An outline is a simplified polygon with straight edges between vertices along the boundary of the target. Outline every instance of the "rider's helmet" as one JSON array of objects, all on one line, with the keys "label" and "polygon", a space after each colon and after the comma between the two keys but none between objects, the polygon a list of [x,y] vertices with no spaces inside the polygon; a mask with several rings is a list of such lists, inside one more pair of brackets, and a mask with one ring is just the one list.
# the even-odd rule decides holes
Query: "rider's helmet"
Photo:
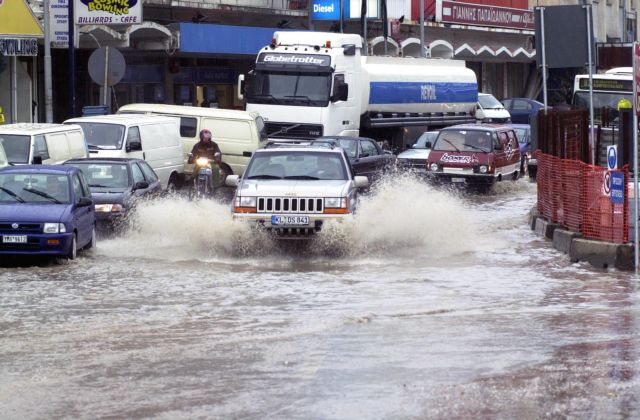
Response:
[{"label": "rider's helmet", "polygon": [[208,129],[205,128],[200,131],[199,136],[200,140],[212,140],[212,132]]}]

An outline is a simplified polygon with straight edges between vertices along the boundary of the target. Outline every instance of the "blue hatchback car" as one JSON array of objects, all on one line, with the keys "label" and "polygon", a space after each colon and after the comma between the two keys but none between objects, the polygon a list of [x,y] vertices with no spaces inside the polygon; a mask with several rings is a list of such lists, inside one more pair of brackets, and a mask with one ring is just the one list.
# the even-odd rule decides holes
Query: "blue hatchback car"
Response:
[{"label": "blue hatchback car", "polygon": [[88,185],[81,170],[71,166],[51,165],[23,165],[0,168],[0,254],[40,255],[75,258],[78,250],[95,246],[95,210]]}]

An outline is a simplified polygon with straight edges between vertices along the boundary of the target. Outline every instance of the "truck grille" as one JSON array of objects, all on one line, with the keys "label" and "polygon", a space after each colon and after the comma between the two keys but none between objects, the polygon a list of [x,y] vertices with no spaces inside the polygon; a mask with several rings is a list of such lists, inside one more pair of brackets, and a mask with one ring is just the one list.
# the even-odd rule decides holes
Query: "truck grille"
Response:
[{"label": "truck grille", "polygon": [[257,203],[257,213],[289,213],[306,214],[323,213],[324,210],[323,205],[324,200],[321,198],[301,197],[303,198],[293,197],[259,197]]},{"label": "truck grille", "polygon": [[323,135],[323,126],[321,125],[302,124],[292,123],[270,122],[265,123],[268,138],[289,138],[312,139]]}]

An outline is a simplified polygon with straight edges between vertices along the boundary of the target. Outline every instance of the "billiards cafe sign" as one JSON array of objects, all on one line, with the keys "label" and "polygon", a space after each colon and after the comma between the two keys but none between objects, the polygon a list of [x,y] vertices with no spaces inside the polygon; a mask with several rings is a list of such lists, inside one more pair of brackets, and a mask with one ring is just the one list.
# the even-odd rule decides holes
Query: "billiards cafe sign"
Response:
[{"label": "billiards cafe sign", "polygon": [[0,37],[0,54],[7,56],[37,56],[38,50],[38,46],[37,39],[35,38]]}]

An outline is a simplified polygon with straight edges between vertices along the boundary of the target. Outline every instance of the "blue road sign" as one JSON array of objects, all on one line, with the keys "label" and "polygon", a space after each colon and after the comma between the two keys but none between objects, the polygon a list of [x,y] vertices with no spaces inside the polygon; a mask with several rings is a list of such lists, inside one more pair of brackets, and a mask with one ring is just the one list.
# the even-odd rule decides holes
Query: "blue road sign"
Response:
[{"label": "blue road sign", "polygon": [[610,196],[612,204],[624,204],[624,192],[625,186],[624,179],[624,175],[622,172],[618,172],[612,171],[611,174],[611,189]]},{"label": "blue road sign", "polygon": [[608,168],[609,170],[613,170],[617,169],[617,146],[607,146],[607,158]]}]

